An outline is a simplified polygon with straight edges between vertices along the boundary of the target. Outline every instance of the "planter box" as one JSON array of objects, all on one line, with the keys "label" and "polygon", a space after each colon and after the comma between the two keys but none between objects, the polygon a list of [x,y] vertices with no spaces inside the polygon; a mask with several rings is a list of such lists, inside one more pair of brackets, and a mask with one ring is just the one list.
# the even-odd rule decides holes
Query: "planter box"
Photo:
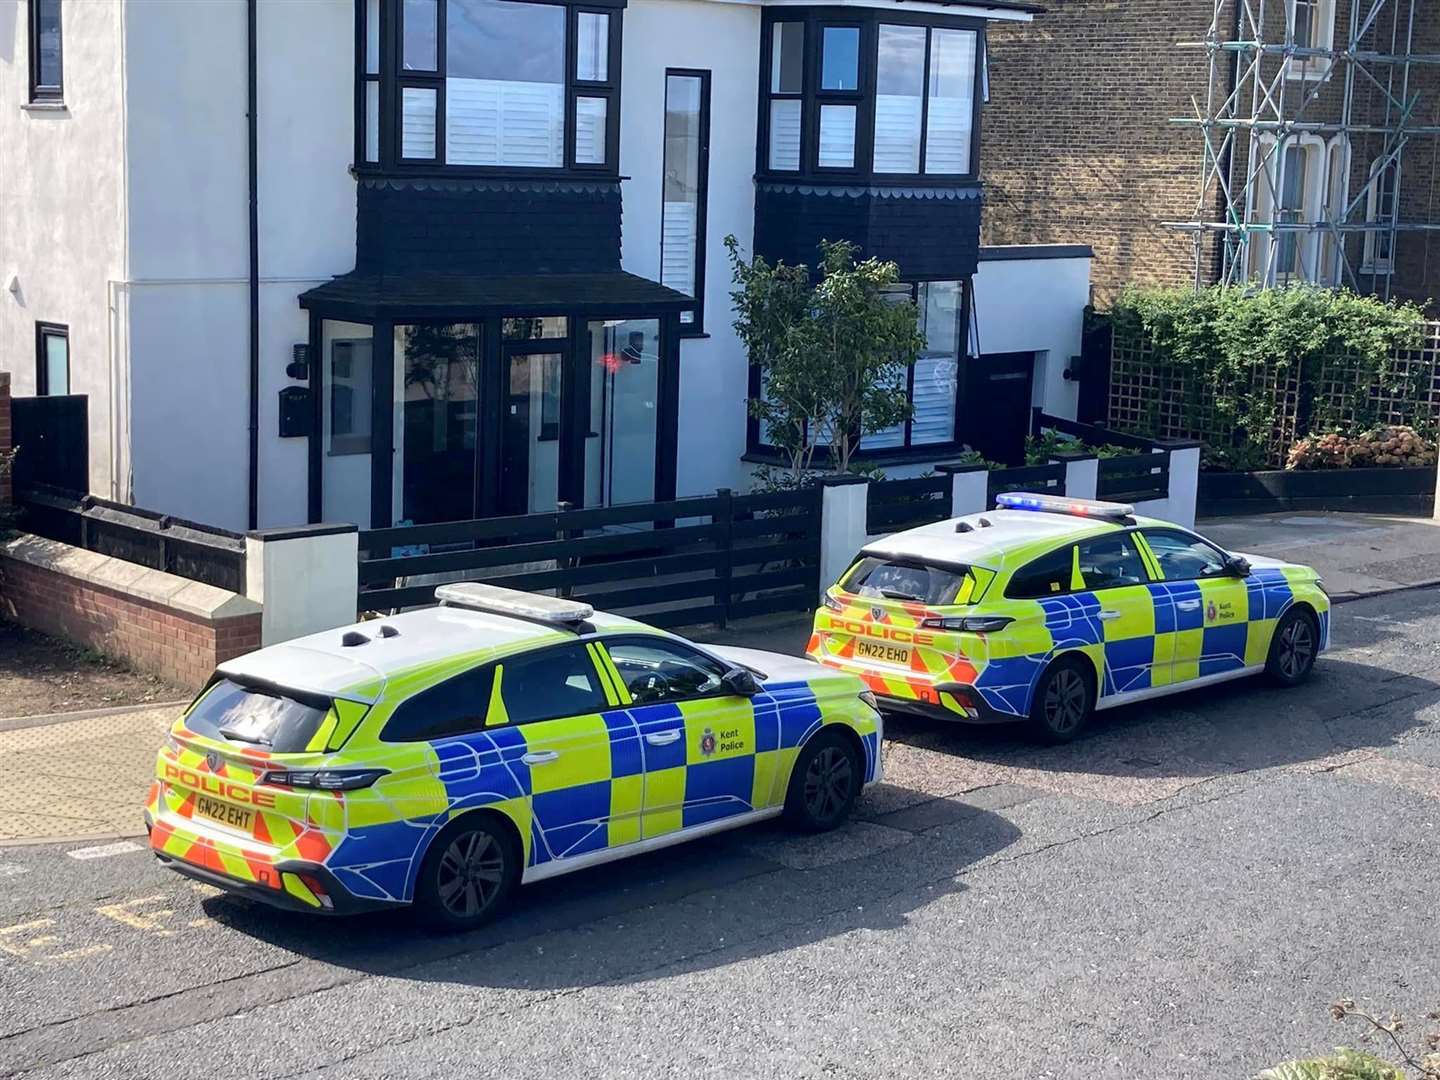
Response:
[{"label": "planter box", "polygon": [[1432,513],[1437,469],[1433,466],[1414,468],[1384,468],[1224,473],[1200,473],[1196,513],[1202,516],[1215,516],[1309,510],[1347,511],[1427,516]]}]

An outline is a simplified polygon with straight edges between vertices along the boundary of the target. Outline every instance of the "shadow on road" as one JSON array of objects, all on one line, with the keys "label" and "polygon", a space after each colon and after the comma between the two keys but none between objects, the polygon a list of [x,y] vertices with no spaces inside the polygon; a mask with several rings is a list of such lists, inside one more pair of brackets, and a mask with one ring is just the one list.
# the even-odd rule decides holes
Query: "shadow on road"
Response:
[{"label": "shadow on road", "polygon": [[884,931],[903,925],[909,912],[965,887],[956,879],[965,869],[1013,844],[1022,834],[1012,823],[989,811],[957,804],[939,829],[913,833],[857,821],[822,837],[798,836],[777,824],[760,825],[521,888],[510,915],[469,935],[436,936],[403,911],[336,920],[276,911],[230,896],[211,897],[204,905],[209,917],[264,942],[341,967],[369,973],[494,988],[563,989],[602,981],[637,982],[682,970],[695,971],[802,946],[858,930]]},{"label": "shadow on road", "polygon": [[1123,777],[1206,777],[1316,761],[1347,750],[1383,748],[1420,723],[1416,712],[1440,700],[1440,682],[1327,656],[1320,660],[1310,681],[1296,689],[1275,688],[1260,678],[1238,680],[1096,714],[1090,730],[1068,746],[1042,746],[1028,740],[1018,725],[974,727],[902,716],[887,717],[886,738],[910,747],[1014,768]]}]

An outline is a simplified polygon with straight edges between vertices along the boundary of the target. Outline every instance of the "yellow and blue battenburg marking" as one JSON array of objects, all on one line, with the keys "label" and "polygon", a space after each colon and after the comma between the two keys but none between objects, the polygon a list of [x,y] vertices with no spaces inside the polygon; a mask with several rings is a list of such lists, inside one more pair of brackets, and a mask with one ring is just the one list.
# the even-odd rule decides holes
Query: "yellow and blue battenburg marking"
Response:
[{"label": "yellow and blue battenburg marking", "polygon": [[[1038,678],[1055,657],[1067,652],[1085,655],[1094,666],[1101,704],[1127,694],[1255,669],[1265,665],[1276,625],[1293,604],[1304,603],[1316,616],[1321,651],[1329,646],[1330,603],[1312,570],[1298,565],[1255,566],[1245,578],[1221,577],[1187,581],[1162,581],[1157,560],[1137,532],[1134,536],[1151,581],[1087,592],[1077,564],[1069,593],[1035,599],[1008,599],[1003,593],[1013,571],[1075,540],[1063,536],[1022,544],[1004,556],[1004,571],[972,568],[971,575],[985,583],[967,595],[964,606],[928,607],[921,603],[862,597],[832,586],[825,606],[818,610],[807,652],[814,660],[861,677],[873,692],[892,704],[972,720],[1028,717]],[[947,631],[942,620],[960,615],[1009,618],[1004,628],[988,633]],[[1095,536],[1093,520],[1079,525]]]},{"label": "yellow and blue battenburg marking", "polygon": [[[420,742],[386,743],[378,735],[402,702],[496,656],[487,654],[422,666],[390,676],[386,693],[370,706],[337,698],[322,741],[303,754],[283,754],[285,769],[374,768],[385,772],[373,785],[353,792],[275,789],[263,780],[280,756],[207,738],[178,722],[159,758],[147,806],[152,848],[163,857],[205,870],[223,881],[285,893],[297,906],[328,911],[337,888],[354,900],[375,905],[409,902],[429,841],[453,817],[480,807],[501,813],[515,825],[529,870],[540,871],[572,858],[783,805],[799,748],[825,724],[849,725],[863,748],[865,783],[880,776],[880,733],[877,715],[859,699],[849,678],[837,698],[835,673],[817,666],[813,678],[761,680],[759,693],[748,699],[733,695],[665,704],[636,704],[604,648],[602,637],[586,647],[610,707],[600,712],[529,724],[508,724],[502,699],[493,694],[482,726],[466,734]],[[495,686],[503,681],[504,656],[496,662]],[[649,629],[632,623],[625,630],[631,636]]]}]

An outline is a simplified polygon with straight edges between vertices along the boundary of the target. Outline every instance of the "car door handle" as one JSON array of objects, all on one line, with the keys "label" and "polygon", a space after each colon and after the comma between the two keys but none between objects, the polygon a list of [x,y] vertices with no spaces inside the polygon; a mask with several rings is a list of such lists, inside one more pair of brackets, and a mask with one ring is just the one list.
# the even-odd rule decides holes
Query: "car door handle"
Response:
[{"label": "car door handle", "polygon": [[1176,602],[1177,609],[1185,611],[1191,611],[1199,609],[1201,605],[1201,601],[1196,598],[1191,600],[1185,600]]},{"label": "car door handle", "polygon": [[648,734],[645,736],[647,743],[657,746],[662,746],[671,744],[679,740],[682,736],[682,732],[678,730],[673,730],[667,732]]},{"label": "car door handle", "polygon": [[552,762],[558,759],[560,755],[558,751],[550,750],[540,751],[529,752],[523,755],[521,759],[525,764],[538,764]]},{"label": "car door handle", "polygon": [[1098,615],[1099,620],[1108,621],[1122,617],[1122,612],[1110,610],[1101,610]]}]

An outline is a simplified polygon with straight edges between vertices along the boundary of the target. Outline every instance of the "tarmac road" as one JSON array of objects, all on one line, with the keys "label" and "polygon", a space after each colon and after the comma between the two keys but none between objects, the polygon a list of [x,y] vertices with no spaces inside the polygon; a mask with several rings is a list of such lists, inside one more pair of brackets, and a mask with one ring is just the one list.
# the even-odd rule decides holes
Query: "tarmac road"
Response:
[{"label": "tarmac road", "polygon": [[1440,1002],[1440,592],[1424,590],[1364,598],[1336,609],[1335,645],[1306,687],[1286,692],[1247,682],[1109,714],[1077,745],[1038,750],[1001,733],[892,720],[886,778],[845,830],[815,839],[761,827],[527,888],[514,915],[472,936],[432,938],[396,917],[330,922],[277,913],[205,890],[159,867],[141,844],[0,847],[0,1076],[87,1077],[769,1076],[782,1077],[1246,1077],[1277,1060],[1356,1039],[1328,1019],[1327,1003],[1341,995],[1416,1017]]}]

